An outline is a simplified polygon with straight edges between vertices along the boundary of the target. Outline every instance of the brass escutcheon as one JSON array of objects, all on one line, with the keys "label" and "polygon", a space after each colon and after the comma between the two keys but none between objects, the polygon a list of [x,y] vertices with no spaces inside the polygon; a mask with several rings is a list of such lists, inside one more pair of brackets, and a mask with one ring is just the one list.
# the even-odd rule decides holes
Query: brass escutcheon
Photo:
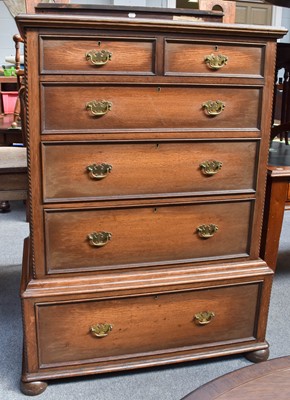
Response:
[{"label": "brass escutcheon", "polygon": [[89,172],[89,176],[93,179],[98,180],[100,180],[104,178],[110,173],[112,169],[112,165],[104,163],[100,163],[102,164],[92,164],[88,166],[87,167],[87,171]]},{"label": "brass escutcheon", "polygon": [[111,324],[107,323],[99,323],[90,327],[90,332],[95,336],[99,338],[102,338],[107,336],[112,329],[113,328]]},{"label": "brass escutcheon", "polygon": [[99,66],[105,65],[108,61],[111,61],[112,55],[112,53],[106,50],[90,50],[85,54],[86,60],[90,62],[92,65]]},{"label": "brass escutcheon", "polygon": [[211,54],[207,56],[206,56],[204,60],[206,64],[210,69],[217,70],[223,67],[227,64],[228,58],[228,57],[221,54],[215,55],[216,54]]},{"label": "brass escutcheon", "polygon": [[106,114],[107,112],[111,110],[112,106],[112,102],[104,100],[99,101],[93,100],[87,103],[86,104],[86,110],[90,111],[93,116],[102,116]]},{"label": "brass escutcheon", "polygon": [[94,232],[88,235],[87,237],[91,246],[100,247],[105,246],[111,239],[112,238],[112,234],[109,232],[100,231],[98,232]]},{"label": "brass escutcheon", "polygon": [[220,100],[214,101],[210,100],[203,103],[202,106],[206,114],[210,116],[214,116],[218,115],[224,110],[225,106],[225,104],[221,101]]},{"label": "brass escutcheon", "polygon": [[206,239],[209,238],[213,237],[214,235],[218,230],[218,226],[214,224],[204,224],[197,227],[197,231],[199,236]]},{"label": "brass escutcheon", "polygon": [[194,319],[195,323],[196,323],[199,325],[205,325],[210,323],[215,316],[215,313],[212,311],[203,311],[196,314],[195,313]]},{"label": "brass escutcheon", "polygon": [[208,175],[210,176],[216,174],[221,168],[223,164],[222,163],[222,162],[214,160],[209,160],[202,162],[200,165],[201,170],[204,175]]}]

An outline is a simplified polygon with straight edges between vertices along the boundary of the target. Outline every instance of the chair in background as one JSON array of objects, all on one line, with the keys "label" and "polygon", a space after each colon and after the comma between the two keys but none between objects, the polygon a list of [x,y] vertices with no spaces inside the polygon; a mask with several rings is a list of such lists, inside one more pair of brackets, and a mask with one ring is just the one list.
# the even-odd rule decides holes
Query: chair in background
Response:
[{"label": "chair in background", "polygon": [[11,130],[17,129],[21,129],[22,135],[22,142],[23,146],[0,146],[0,212],[6,212],[10,211],[10,201],[15,200],[26,200],[28,187],[27,180],[27,162],[25,134],[24,121],[25,115],[23,106],[24,102],[25,85],[24,84],[24,75],[23,70],[20,69],[20,43],[23,41],[20,35],[14,35],[13,39],[15,43],[16,52],[15,57],[16,70],[18,86],[18,93]]},{"label": "chair in background", "polygon": [[18,95],[15,106],[14,112],[14,116],[13,121],[11,125],[12,128],[18,128],[21,121],[21,93],[25,90],[24,77],[24,70],[21,69],[21,65],[20,58],[21,58],[20,51],[20,43],[23,43],[23,40],[19,34],[14,34],[13,39],[15,43],[15,66],[17,81],[17,85]]}]

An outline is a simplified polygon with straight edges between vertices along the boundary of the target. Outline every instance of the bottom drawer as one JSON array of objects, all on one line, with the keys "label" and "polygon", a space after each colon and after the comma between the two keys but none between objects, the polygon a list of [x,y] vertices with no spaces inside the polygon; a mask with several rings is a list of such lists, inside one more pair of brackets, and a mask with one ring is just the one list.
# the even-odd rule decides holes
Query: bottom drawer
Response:
[{"label": "bottom drawer", "polygon": [[148,355],[152,354],[156,355],[187,350],[196,347],[207,347],[227,343],[232,343],[254,340],[256,332],[257,311],[260,283],[255,282],[224,287],[220,287],[198,290],[190,290],[179,292],[137,296],[115,299],[87,300],[51,303],[38,303],[36,307],[39,359],[40,367],[45,368],[50,366],[81,364]]}]

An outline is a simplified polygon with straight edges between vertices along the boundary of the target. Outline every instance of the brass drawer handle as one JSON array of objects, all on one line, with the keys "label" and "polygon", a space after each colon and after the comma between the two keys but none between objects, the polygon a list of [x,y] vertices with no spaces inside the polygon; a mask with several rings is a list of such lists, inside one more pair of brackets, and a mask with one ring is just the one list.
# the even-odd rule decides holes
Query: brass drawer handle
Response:
[{"label": "brass drawer handle", "polygon": [[101,232],[94,232],[90,234],[88,234],[87,239],[88,237],[91,246],[100,247],[104,246],[111,240],[112,236],[113,235],[109,232],[99,231]]},{"label": "brass drawer handle", "polygon": [[220,100],[214,101],[210,100],[203,103],[202,106],[204,110],[204,111],[207,115],[214,116],[221,114],[221,113],[225,108],[225,104],[221,101]]},{"label": "brass drawer handle", "polygon": [[214,160],[209,160],[202,162],[200,165],[201,170],[204,175],[208,175],[210,176],[215,174],[219,172],[222,167],[222,162]]},{"label": "brass drawer handle", "polygon": [[88,166],[87,167],[87,171],[89,172],[89,176],[93,179],[100,180],[104,178],[110,173],[112,169],[112,165],[104,163],[100,163],[102,164],[92,164]]},{"label": "brass drawer handle", "polygon": [[112,54],[110,51],[106,50],[97,50],[93,49],[93,50],[88,51],[85,55],[87,61],[89,61],[92,65],[99,66],[105,65],[108,61],[111,61],[112,55]]},{"label": "brass drawer handle", "polygon": [[204,60],[206,64],[210,69],[217,70],[223,67],[227,64],[228,58],[227,56],[221,54],[213,55],[215,54],[211,54],[207,56],[206,56]]},{"label": "brass drawer handle", "polygon": [[214,235],[218,230],[218,226],[214,224],[204,224],[197,227],[197,231],[199,236],[206,239],[209,238],[213,237]]},{"label": "brass drawer handle", "polygon": [[100,324],[96,324],[90,327],[90,332],[95,336],[99,338],[102,338],[108,336],[109,332],[112,331],[113,328],[111,324],[107,323],[98,323]]},{"label": "brass drawer handle", "polygon": [[197,313],[194,317],[194,321],[199,325],[206,325],[210,323],[213,319],[215,317],[215,313],[212,311],[204,311]]},{"label": "brass drawer handle", "polygon": [[93,100],[87,103],[86,104],[86,110],[90,111],[93,116],[102,116],[106,114],[107,112],[111,110],[112,106],[112,102],[104,100],[99,101]]}]

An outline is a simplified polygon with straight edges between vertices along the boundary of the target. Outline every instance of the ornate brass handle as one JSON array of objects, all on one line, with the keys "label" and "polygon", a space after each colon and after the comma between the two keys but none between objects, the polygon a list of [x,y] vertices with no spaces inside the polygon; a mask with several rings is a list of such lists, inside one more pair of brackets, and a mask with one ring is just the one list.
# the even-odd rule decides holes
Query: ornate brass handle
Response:
[{"label": "ornate brass handle", "polygon": [[112,102],[104,100],[99,101],[93,100],[87,103],[86,104],[86,110],[90,111],[93,116],[100,116],[104,115],[109,111],[111,110],[112,106]]},{"label": "ornate brass handle", "polygon": [[104,178],[110,173],[112,169],[112,165],[104,163],[100,163],[102,164],[92,164],[88,166],[87,167],[87,171],[89,172],[89,176],[93,179],[100,180]]},{"label": "ornate brass handle", "polygon": [[213,175],[217,173],[221,168],[223,164],[222,163],[222,162],[214,160],[209,160],[202,162],[200,165],[201,170],[204,175]]},{"label": "ornate brass handle", "polygon": [[109,61],[110,61],[112,57],[112,53],[106,50],[93,50],[95,49],[88,51],[85,55],[87,61],[88,61],[93,65],[100,66],[104,65]]},{"label": "ornate brass handle", "polygon": [[113,328],[111,324],[107,323],[98,323],[100,324],[96,324],[90,327],[90,332],[95,336],[99,338],[102,338],[107,336],[112,329]]},{"label": "ornate brass handle", "polygon": [[217,70],[223,67],[227,64],[228,58],[227,56],[220,54],[214,55],[216,54],[209,54],[211,55],[206,56],[204,60],[206,64],[210,69]]},{"label": "ornate brass handle", "polygon": [[198,235],[203,238],[210,238],[214,236],[214,235],[218,230],[218,226],[214,224],[204,224],[197,227],[197,229]]},{"label": "ornate brass handle", "polygon": [[204,110],[207,115],[214,116],[218,115],[224,110],[225,106],[225,104],[221,101],[220,100],[214,101],[210,100],[203,103],[202,106]]},{"label": "ornate brass handle", "polygon": [[109,232],[99,231],[101,232],[94,232],[90,234],[88,234],[87,239],[88,237],[91,246],[100,247],[104,246],[111,240],[112,236],[113,235]]},{"label": "ornate brass handle", "polygon": [[215,317],[215,313],[212,311],[204,311],[197,313],[194,317],[194,321],[199,325],[205,325],[210,323],[213,319]]}]

